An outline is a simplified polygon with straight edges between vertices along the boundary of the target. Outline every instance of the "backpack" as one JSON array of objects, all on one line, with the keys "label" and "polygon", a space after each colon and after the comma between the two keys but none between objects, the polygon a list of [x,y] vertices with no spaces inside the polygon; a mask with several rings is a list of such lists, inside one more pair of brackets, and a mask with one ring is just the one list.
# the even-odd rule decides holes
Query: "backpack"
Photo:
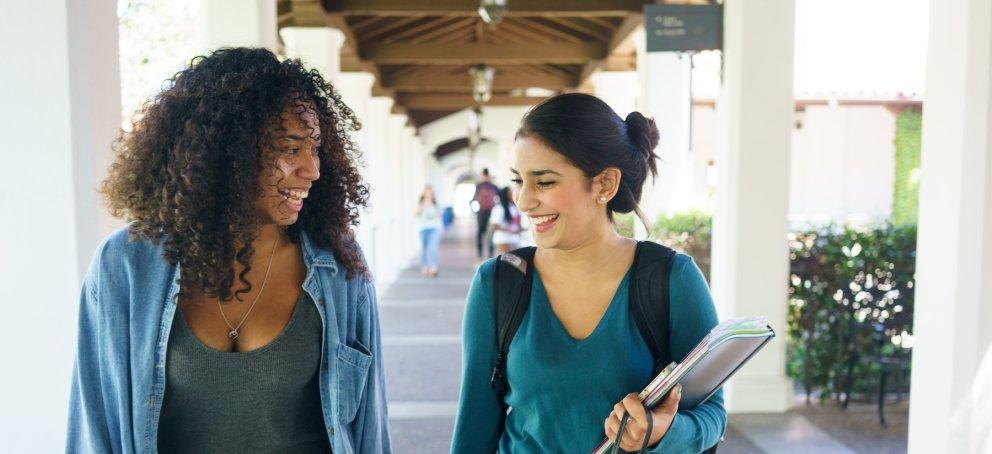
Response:
[{"label": "backpack", "polygon": [[[668,247],[648,241],[639,241],[636,247],[629,287],[628,303],[639,331],[650,351],[654,362],[653,374],[657,374],[672,362],[669,346],[669,276],[676,252]],[[496,363],[492,370],[491,385],[497,392],[502,411],[500,425],[504,424],[507,407],[503,399],[508,388],[505,374],[506,359],[510,344],[529,306],[533,277],[532,268],[536,247],[525,247],[500,255],[497,259],[494,275],[494,313],[496,325]],[[713,446],[704,453],[715,453],[717,446]]]},{"label": "backpack", "polygon": [[474,200],[479,203],[479,212],[490,212],[496,204],[499,203],[499,193],[498,189],[494,184],[487,182],[483,182],[478,185]]}]

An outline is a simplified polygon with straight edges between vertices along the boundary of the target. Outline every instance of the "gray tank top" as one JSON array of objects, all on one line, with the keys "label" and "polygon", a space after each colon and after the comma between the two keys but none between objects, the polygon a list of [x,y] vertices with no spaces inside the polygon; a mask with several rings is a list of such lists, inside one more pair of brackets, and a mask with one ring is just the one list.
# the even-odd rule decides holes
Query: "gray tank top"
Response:
[{"label": "gray tank top", "polygon": [[166,386],[159,427],[158,446],[162,453],[292,452],[297,453],[327,453],[331,451],[324,423],[318,385],[322,346],[322,323],[314,303],[304,290],[286,326],[280,334],[264,347],[248,352],[221,352],[206,346],[196,338],[177,309],[167,349]]}]

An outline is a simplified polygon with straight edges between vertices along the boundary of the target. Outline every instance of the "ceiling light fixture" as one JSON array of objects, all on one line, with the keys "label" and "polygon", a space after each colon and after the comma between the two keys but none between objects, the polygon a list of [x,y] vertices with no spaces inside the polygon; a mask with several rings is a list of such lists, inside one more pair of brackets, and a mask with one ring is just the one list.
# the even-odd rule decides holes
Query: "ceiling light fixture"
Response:
[{"label": "ceiling light fixture", "polygon": [[477,11],[480,17],[489,25],[494,28],[506,15],[508,11],[507,4],[507,0],[480,0],[480,5]]},{"label": "ceiling light fixture", "polygon": [[483,64],[471,66],[468,72],[472,80],[472,95],[474,100],[478,103],[483,103],[490,100],[492,95],[492,87],[494,72],[493,68]]}]

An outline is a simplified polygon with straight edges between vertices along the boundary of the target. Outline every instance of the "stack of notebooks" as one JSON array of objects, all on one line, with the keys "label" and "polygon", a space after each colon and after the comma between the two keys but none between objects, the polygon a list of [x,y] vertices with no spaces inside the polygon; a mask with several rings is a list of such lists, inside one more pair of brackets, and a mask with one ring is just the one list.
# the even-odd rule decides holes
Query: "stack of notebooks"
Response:
[{"label": "stack of notebooks", "polygon": [[[662,402],[663,398],[678,384],[682,383],[682,395],[679,405],[679,411],[692,409],[703,402],[719,389],[722,384],[775,335],[764,317],[754,317],[728,320],[713,328],[687,356],[679,363],[672,363],[662,371],[639,393],[638,397],[648,409],[652,409]],[[591,454],[606,454],[613,446],[605,439],[593,450]]]}]

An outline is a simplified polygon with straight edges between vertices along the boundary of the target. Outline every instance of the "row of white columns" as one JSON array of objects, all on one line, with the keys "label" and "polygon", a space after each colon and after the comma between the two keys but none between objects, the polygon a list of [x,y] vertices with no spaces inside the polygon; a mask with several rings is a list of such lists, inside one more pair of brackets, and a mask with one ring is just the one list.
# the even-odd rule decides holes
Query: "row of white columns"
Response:
[{"label": "row of white columns", "polygon": [[[931,2],[928,58],[924,107],[912,385],[909,433],[909,452],[992,452],[992,300],[992,164],[992,5],[986,0],[943,0]],[[790,143],[794,112],[792,87],[795,0],[746,1],[725,1],[723,87],[717,108],[719,116],[717,166],[719,173],[713,232],[712,289],[721,317],[766,315],[780,337],[741,370],[727,388],[728,410],[738,412],[782,412],[794,402],[792,384],[784,375],[788,263],[787,245]],[[627,74],[601,74],[592,79],[597,92],[622,115],[630,111],[630,99],[639,98],[638,108],[657,120],[662,136],[662,169],[660,182],[646,196],[647,208],[656,215],[677,205],[683,163],[690,152],[688,129],[690,97],[687,62],[672,54],[647,54],[639,48],[640,93]]]},{"label": "row of white columns", "polygon": [[[335,88],[363,126],[351,136],[362,155],[364,163],[360,170],[364,180],[370,187],[369,209],[362,213],[356,236],[381,291],[392,282],[409,262],[416,249],[414,226],[411,217],[425,177],[422,166],[411,166],[423,156],[423,148],[414,128],[407,126],[408,118],[404,115],[391,113],[393,102],[392,98],[371,96],[375,77],[369,72],[342,72],[340,66],[340,54],[345,38],[342,31],[326,27],[287,27],[279,31],[288,57],[301,59],[306,65],[319,71]],[[207,0],[202,4],[201,19],[206,50],[226,46],[256,46],[276,50],[276,4],[274,0]]]},{"label": "row of white columns", "polygon": [[343,100],[362,124],[362,128],[353,134],[352,139],[362,153],[364,164],[361,168],[362,177],[370,187],[369,209],[363,212],[356,234],[381,291],[395,280],[401,270],[407,266],[416,250],[416,234],[412,219],[418,196],[426,179],[423,166],[413,164],[422,159],[424,152],[422,143],[405,115],[392,113],[393,99],[386,97],[372,96],[372,87],[375,81],[374,75],[367,72],[340,72],[340,49],[344,42],[344,36],[339,30],[323,27],[288,27],[280,30],[287,56],[300,59],[306,64],[319,70],[341,95]]},{"label": "row of white columns", "polygon": [[[335,88],[363,126],[350,137],[362,154],[364,164],[360,168],[363,179],[370,187],[369,209],[362,213],[356,236],[381,291],[396,278],[415,252],[416,244],[412,214],[425,177],[423,165],[413,165],[422,160],[423,148],[414,128],[407,126],[408,118],[404,115],[391,113],[393,102],[392,98],[371,96],[375,77],[369,72],[341,72],[340,67],[340,52],[346,38],[340,30],[324,27],[287,27],[279,31],[288,57],[301,59],[306,65],[319,71]],[[276,0],[207,0],[202,3],[201,18],[203,38],[206,50],[227,46],[257,46],[276,51]]]}]

